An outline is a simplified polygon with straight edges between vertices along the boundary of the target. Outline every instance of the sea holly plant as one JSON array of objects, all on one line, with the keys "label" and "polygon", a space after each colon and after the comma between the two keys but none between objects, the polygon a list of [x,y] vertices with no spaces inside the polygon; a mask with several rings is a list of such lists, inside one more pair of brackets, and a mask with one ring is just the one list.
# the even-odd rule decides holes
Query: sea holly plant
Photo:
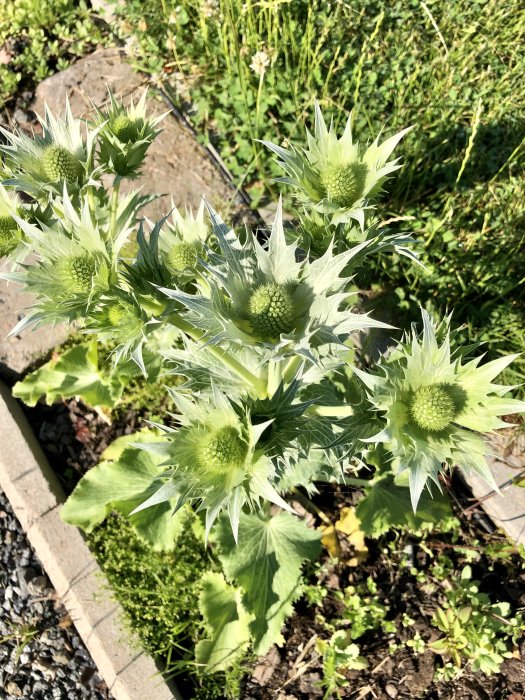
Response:
[{"label": "sea holly plant", "polygon": [[[217,565],[203,576],[200,599],[206,637],[197,644],[196,662],[212,671],[224,669],[246,648],[263,655],[273,643],[282,643],[282,628],[303,588],[301,566],[319,556],[321,535],[297,515],[293,499],[309,500],[327,481],[361,487],[363,496],[355,511],[365,532],[374,536],[390,527],[433,522],[449,514],[443,494],[433,500],[446,469],[474,470],[494,486],[486,460],[484,434],[506,425],[497,416],[524,411],[524,403],[506,397],[511,388],[494,382],[513,357],[483,363],[475,348],[459,348],[449,318],[436,323],[423,311],[422,334],[416,327],[370,368],[360,364],[356,338],[371,328],[390,328],[362,310],[354,277],[371,256],[395,252],[415,258],[408,235],[392,235],[378,224],[373,210],[389,179],[402,164],[392,153],[408,130],[367,146],[353,139],[351,118],[339,139],[316,105],[314,134],[307,133],[306,144],[284,147],[267,144],[278,156],[285,173],[282,182],[294,188],[299,205],[294,224],[284,225],[281,202],[269,231],[234,230],[204,201],[195,213],[172,207],[160,221],[149,221],[140,210],[152,199],[135,191],[120,193],[122,179],[136,180],[151,142],[160,135],[161,119],[147,114],[145,97],[127,107],[110,94],[108,105],[97,109],[93,122],[75,119],[68,105],[62,118],[44,113],[41,136],[3,133],[0,197],[0,254],[8,260],[1,276],[33,293],[34,301],[12,334],[47,323],[68,322],[87,339],[15,385],[14,394],[33,404],[44,394],[51,400],[78,395],[106,410],[118,402],[129,381],[141,373],[151,382],[165,378],[173,410],[163,423],[110,447],[100,463],[81,480],[62,510],[64,520],[89,531],[114,510],[129,518],[140,536],[157,549],[172,549],[189,522],[197,523]],[[335,670],[360,662],[357,648],[335,637],[323,652]]]}]

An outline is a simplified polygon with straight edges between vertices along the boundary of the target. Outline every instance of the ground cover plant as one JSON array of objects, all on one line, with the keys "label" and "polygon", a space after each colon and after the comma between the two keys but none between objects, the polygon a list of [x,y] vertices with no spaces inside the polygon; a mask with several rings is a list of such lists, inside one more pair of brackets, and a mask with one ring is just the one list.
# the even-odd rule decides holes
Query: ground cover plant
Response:
[{"label": "ground cover plant", "polygon": [[[39,399],[80,396],[95,407],[112,407],[141,373],[152,383],[167,375],[165,391],[175,407],[169,420],[152,422],[148,430],[123,437],[104,451],[101,462],[83,477],[61,511],[64,519],[90,533],[114,511],[124,516],[153,551],[173,551],[192,523],[213,552],[214,562],[199,580],[199,605],[204,631],[195,648],[195,663],[208,673],[225,672],[249,650],[259,657],[284,640],[283,628],[305,586],[301,567],[319,560],[322,539],[332,556],[341,556],[340,535],[361,531],[354,543],[357,559],[365,551],[364,534],[378,535],[393,526],[416,528],[448,518],[446,501],[438,495],[450,467],[476,472],[495,487],[486,459],[485,433],[508,426],[499,417],[524,411],[525,403],[506,396],[511,388],[494,380],[515,358],[511,355],[483,363],[477,347],[460,345],[448,316],[436,322],[422,309],[422,320],[371,367],[357,356],[357,340],[371,329],[390,329],[362,309],[353,278],[376,255],[395,252],[415,261],[410,239],[381,225],[373,205],[401,164],[392,153],[409,129],[365,143],[356,137],[351,116],[339,135],[316,104],[313,123],[302,145],[263,144],[279,159],[283,182],[295,191],[298,223],[285,232],[280,202],[271,231],[234,231],[210,207],[183,214],[175,208],[161,222],[138,221],[141,207],[150,199],[135,191],[121,195],[121,180],[135,178],[153,139],[159,136],[162,118],[145,114],[145,97],[126,108],[112,97],[89,124],[74,118],[68,106],[61,118],[48,112],[41,118],[42,137],[4,131],[1,245],[13,269],[1,275],[35,294],[35,302],[11,334],[46,323],[76,322],[90,340],[70,348],[15,385],[13,393],[32,405]],[[479,598],[472,587],[435,612],[435,625],[444,635],[433,649],[452,658],[451,674],[465,662],[484,672],[498,671],[523,627],[521,617],[502,603]],[[365,619],[356,619],[351,597],[363,593],[345,590],[349,630],[336,630],[320,643],[326,698],[344,684],[343,671],[365,667],[351,636],[388,623],[376,599],[364,604]],[[321,514],[311,499],[323,483],[360,487],[359,503],[321,531],[299,516],[301,503]],[[486,627],[490,614],[509,619],[510,632],[505,625]],[[111,356],[111,363],[101,364],[99,343]],[[136,233],[136,254],[123,246]],[[428,641],[412,638],[415,652]],[[492,654],[493,665],[480,659]]]},{"label": "ground cover plant", "polygon": [[2,110],[22,100],[25,93],[26,108],[28,100],[37,83],[58,70],[63,70],[74,60],[92,51],[106,42],[107,34],[95,20],[88,3],[83,0],[76,2],[72,0],[4,0],[0,14],[0,104]]},{"label": "ground cover plant", "polygon": [[[396,318],[405,317],[407,325],[417,317],[419,302],[443,315],[453,308],[457,325],[466,324],[464,339],[486,342],[491,358],[507,352],[523,352],[524,299],[519,252],[523,243],[523,184],[525,104],[521,83],[525,62],[525,20],[518,0],[449,1],[331,2],[306,0],[251,2],[236,0],[166,0],[144,4],[133,0],[115,8],[121,20],[119,31],[134,65],[164,82],[176,104],[185,110],[201,138],[214,144],[239,184],[247,188],[257,206],[276,194],[273,178],[281,173],[258,139],[280,141],[297,139],[315,98],[327,109],[354,111],[355,124],[361,133],[376,133],[386,124],[392,132],[414,123],[418,128],[399,146],[407,164],[390,189],[390,196],[381,209],[383,219],[395,219],[393,229],[414,231],[427,272],[393,257],[374,260],[363,274],[363,284],[396,300]],[[524,362],[520,358],[505,376],[512,385],[523,382]]]}]

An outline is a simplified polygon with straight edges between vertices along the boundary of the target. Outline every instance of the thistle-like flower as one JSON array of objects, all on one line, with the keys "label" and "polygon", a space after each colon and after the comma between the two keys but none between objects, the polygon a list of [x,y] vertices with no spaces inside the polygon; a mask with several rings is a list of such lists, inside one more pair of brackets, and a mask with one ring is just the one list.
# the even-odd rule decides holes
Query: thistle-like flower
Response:
[{"label": "thistle-like flower", "polygon": [[368,441],[384,444],[393,456],[392,468],[399,474],[407,475],[414,509],[429,478],[439,485],[438,477],[444,466],[457,466],[465,472],[472,470],[497,489],[485,458],[488,448],[481,434],[509,425],[500,420],[498,416],[525,411],[525,402],[504,397],[512,387],[492,383],[493,379],[515,359],[516,355],[498,358],[479,367],[481,358],[467,359],[463,353],[451,351],[450,316],[438,325],[434,325],[426,312],[422,310],[423,320],[423,336],[419,338],[415,330],[405,337],[388,359],[381,359],[378,374],[371,375],[355,369],[369,390],[369,399],[378,411],[384,413],[387,427]]},{"label": "thistle-like flower", "polygon": [[22,232],[17,222],[14,217],[21,214],[21,205],[15,193],[9,191],[0,184],[0,258],[14,253],[15,249],[20,245]]},{"label": "thistle-like flower", "polygon": [[247,411],[241,419],[224,394],[213,388],[209,402],[195,403],[179,393],[170,392],[181,414],[177,418],[181,424],[181,428],[164,428],[167,439],[163,442],[136,444],[140,447],[165,456],[165,465],[169,470],[166,475],[167,479],[161,488],[134,512],[178,496],[180,505],[188,501],[196,502],[199,510],[206,510],[206,535],[221,511],[228,511],[234,536],[237,537],[240,514],[244,506],[255,510],[264,499],[291,511],[272,485],[275,473],[271,461],[258,446],[260,437],[272,421],[253,426]]},{"label": "thistle-like flower", "polygon": [[97,109],[98,114],[96,124],[100,130],[99,141],[99,159],[106,171],[120,177],[133,178],[139,174],[139,169],[143,161],[148,148],[161,131],[158,126],[166,114],[157,117],[147,116],[146,111],[146,100],[147,92],[145,91],[136,106],[132,100],[128,108],[117,101],[110,91],[109,95],[110,103],[108,108],[104,110]]},{"label": "thistle-like flower", "polygon": [[370,208],[374,199],[382,190],[383,184],[394,171],[400,168],[399,159],[388,160],[396,145],[410,129],[406,129],[389,138],[380,145],[379,137],[367,148],[352,140],[352,116],[349,117],[342,137],[338,139],[332,122],[328,130],[320,108],[316,102],[314,136],[307,129],[307,148],[298,150],[292,146],[287,149],[267,141],[262,142],[280,158],[278,162],[288,175],[278,180],[296,187],[301,202],[306,206],[328,216],[334,224],[345,223],[355,219],[364,228],[366,210]]},{"label": "thistle-like flower", "polygon": [[68,100],[63,117],[55,118],[46,107],[44,117],[37,116],[42,126],[42,136],[29,137],[22,133],[12,133],[0,127],[0,131],[8,143],[0,145],[0,153],[4,153],[6,169],[10,175],[5,184],[13,185],[45,204],[51,195],[61,195],[65,184],[70,193],[77,192],[86,181],[88,175],[87,170],[96,133],[86,128],[82,121],[73,117]]},{"label": "thistle-like flower", "polygon": [[195,216],[189,210],[183,216],[172,201],[171,217],[166,220],[160,232],[159,239],[159,246],[162,258],[165,264],[179,282],[195,280],[198,261],[204,254],[204,247],[209,235],[209,225],[205,222],[204,211],[204,199],[200,205]]},{"label": "thistle-like flower", "polygon": [[24,235],[23,246],[27,252],[37,256],[37,261],[31,264],[17,263],[15,272],[0,274],[4,278],[25,285],[26,289],[35,295],[36,301],[28,314],[11,330],[11,335],[15,335],[27,327],[51,322],[70,321],[87,316],[96,299],[117,282],[117,256],[129,232],[128,228],[121,231],[112,239],[108,239],[93,222],[87,200],[81,199],[80,212],[76,211],[65,188],[61,204],[65,216],[49,225],[41,223],[39,227],[16,216],[16,220]]},{"label": "thistle-like flower", "polygon": [[229,230],[215,213],[211,211],[213,230],[222,253],[218,254],[207,248],[208,262],[205,267],[208,273],[205,287],[197,283],[199,294],[189,294],[177,289],[163,289],[164,293],[188,308],[183,318],[201,331],[201,338],[211,344],[228,346],[249,346],[259,354],[261,363],[267,360],[299,355],[312,362],[336,352],[354,330],[385,325],[362,314],[352,313],[349,308],[350,294],[345,291],[350,278],[340,275],[355,255],[367,246],[368,242],[335,256],[331,245],[320,259],[311,262],[297,259],[299,255],[296,243],[286,244],[282,221],[282,208],[280,204],[267,245],[263,247],[254,235],[248,234],[243,245],[233,230]]}]

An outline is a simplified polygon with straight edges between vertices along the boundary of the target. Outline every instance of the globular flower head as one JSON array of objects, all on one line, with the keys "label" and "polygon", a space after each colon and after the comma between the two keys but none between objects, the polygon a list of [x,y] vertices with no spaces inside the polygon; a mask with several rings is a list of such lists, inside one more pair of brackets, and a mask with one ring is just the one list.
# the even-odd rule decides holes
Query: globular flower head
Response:
[{"label": "globular flower head", "polygon": [[95,133],[88,129],[82,121],[73,117],[70,106],[67,100],[64,115],[58,118],[53,116],[46,106],[44,118],[37,115],[42,127],[42,136],[29,137],[22,133],[12,133],[0,128],[7,143],[0,146],[0,150],[4,155],[6,168],[10,174],[7,183],[15,186],[44,204],[48,201],[51,195],[61,195],[65,184],[70,193],[78,192],[87,180],[88,175],[87,171]]},{"label": "globular flower head", "polygon": [[99,139],[99,159],[106,171],[121,177],[133,178],[137,176],[148,149],[152,142],[160,132],[158,125],[165,115],[154,117],[146,115],[146,90],[136,105],[132,100],[127,108],[121,103],[117,101],[110,91],[109,96],[109,106],[104,110],[97,109],[97,116],[96,125],[100,128]]},{"label": "globular flower head", "polygon": [[213,388],[208,401],[195,403],[179,393],[172,392],[173,399],[181,415],[176,417],[182,425],[178,428],[166,428],[166,442],[137,445],[165,456],[164,464],[169,470],[169,478],[159,491],[143,504],[138,509],[178,496],[181,505],[188,501],[195,502],[200,510],[206,510],[206,533],[221,512],[228,511],[234,536],[237,537],[240,514],[244,506],[255,510],[263,499],[290,510],[289,506],[282,499],[272,485],[275,471],[271,461],[258,446],[260,437],[269,424],[252,425],[248,411],[241,418],[224,394]]},{"label": "globular flower head", "polygon": [[160,364],[159,353],[172,346],[178,333],[176,329],[167,326],[146,312],[144,306],[132,291],[115,285],[106,293],[101,294],[90,309],[85,332],[95,334],[99,340],[112,346],[112,354],[115,365],[129,358],[133,360],[144,375],[151,377],[159,372]]},{"label": "globular flower head", "polygon": [[210,231],[204,215],[204,201],[202,201],[195,215],[189,210],[183,215],[172,202],[172,209],[171,214],[162,227],[159,238],[159,245],[161,257],[167,267],[179,283],[195,279],[199,261],[204,255],[204,245],[207,241]]},{"label": "globular flower head", "polygon": [[437,326],[433,324],[427,313],[423,311],[423,333],[420,338],[414,330],[404,339],[390,356],[381,360],[378,373],[373,375],[355,370],[368,387],[370,400],[386,421],[386,427],[370,441],[383,443],[393,458],[393,468],[400,476],[407,473],[414,509],[429,478],[439,484],[438,477],[444,466],[457,466],[466,472],[473,470],[494,487],[494,481],[486,461],[487,446],[481,434],[509,425],[497,417],[525,410],[525,402],[504,397],[512,387],[497,384],[492,381],[516,356],[502,357],[480,366],[481,357],[470,359],[451,349],[450,316]]},{"label": "globular flower head", "polygon": [[20,246],[22,233],[20,228],[14,217],[21,215],[22,211],[21,205],[15,193],[8,190],[0,183],[0,258],[13,255],[15,250]]},{"label": "globular flower head", "polygon": [[166,294],[187,307],[186,318],[204,333],[204,339],[213,344],[251,347],[260,357],[261,361],[298,354],[313,362],[343,346],[350,332],[358,328],[382,325],[365,315],[352,313],[349,307],[350,296],[346,291],[349,279],[340,274],[367,243],[335,256],[331,245],[322,257],[312,262],[300,257],[296,243],[286,244],[280,205],[266,246],[262,246],[254,235],[247,233],[245,244],[212,212],[213,229],[220,248],[220,254],[207,249],[206,286],[197,284],[199,294],[188,294],[178,289],[162,289]]},{"label": "globular flower head", "polygon": [[345,223],[355,219],[364,229],[365,213],[382,189],[384,183],[394,171],[401,167],[397,159],[388,160],[395,147],[409,129],[402,130],[379,145],[379,136],[368,148],[353,140],[351,114],[348,119],[343,135],[338,139],[332,122],[328,129],[318,103],[315,107],[315,126],[313,135],[307,130],[307,148],[299,149],[294,147],[284,148],[268,142],[262,142],[280,158],[278,162],[288,175],[280,180],[295,187],[300,201],[306,206],[326,215],[334,224]]},{"label": "globular flower head", "polygon": [[24,235],[22,246],[27,254],[36,255],[36,262],[29,264],[18,261],[13,273],[3,273],[2,277],[25,285],[28,291],[35,295],[36,300],[29,312],[11,332],[12,336],[28,326],[51,322],[70,321],[86,317],[98,297],[107,291],[116,280],[117,256],[128,232],[108,240],[97,225],[93,223],[87,200],[80,199],[80,211],[75,210],[65,188],[60,205],[64,214],[58,221],[52,219],[49,225],[40,222],[39,227],[17,216],[16,220]]}]

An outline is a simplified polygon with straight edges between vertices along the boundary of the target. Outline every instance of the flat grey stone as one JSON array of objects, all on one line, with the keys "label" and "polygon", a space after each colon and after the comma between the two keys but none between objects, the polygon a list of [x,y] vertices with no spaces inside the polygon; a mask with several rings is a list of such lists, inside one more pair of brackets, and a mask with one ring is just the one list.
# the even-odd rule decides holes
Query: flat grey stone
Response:
[{"label": "flat grey stone", "polygon": [[[227,221],[231,215],[239,217],[241,209],[237,194],[216,167],[203,147],[197,143],[189,129],[178,121],[171,113],[162,122],[163,131],[149,149],[145,165],[139,179],[122,183],[122,192],[141,187],[143,193],[156,193],[165,195],[143,209],[143,214],[154,220],[164,217],[171,210],[171,196],[177,207],[198,207],[203,196]],[[117,97],[128,103],[131,98],[137,101],[147,86],[147,80],[128,65],[123,51],[119,49],[103,49],[77,62],[69,68],[46,79],[37,88],[33,110],[42,115],[46,104],[53,113],[62,113],[68,97],[74,116],[87,118],[94,112],[93,105],[102,106],[108,101],[108,86]],[[7,341],[6,336],[16,324],[20,313],[32,303],[32,297],[22,292],[20,286],[0,280],[0,363],[17,372],[23,372],[35,359],[63,342],[69,332],[66,326],[45,326],[35,331],[25,331],[23,335]],[[151,91],[147,103],[149,113],[163,114],[169,107]]]},{"label": "flat grey stone", "polygon": [[515,484],[520,478],[525,480],[525,431],[521,429],[510,428],[490,437],[489,444],[492,452],[496,455],[488,458],[489,467],[502,494],[499,494],[487,485],[480,477],[473,473],[466,478],[476,499],[498,527],[505,531],[509,538],[519,544],[525,545],[525,488]]}]

